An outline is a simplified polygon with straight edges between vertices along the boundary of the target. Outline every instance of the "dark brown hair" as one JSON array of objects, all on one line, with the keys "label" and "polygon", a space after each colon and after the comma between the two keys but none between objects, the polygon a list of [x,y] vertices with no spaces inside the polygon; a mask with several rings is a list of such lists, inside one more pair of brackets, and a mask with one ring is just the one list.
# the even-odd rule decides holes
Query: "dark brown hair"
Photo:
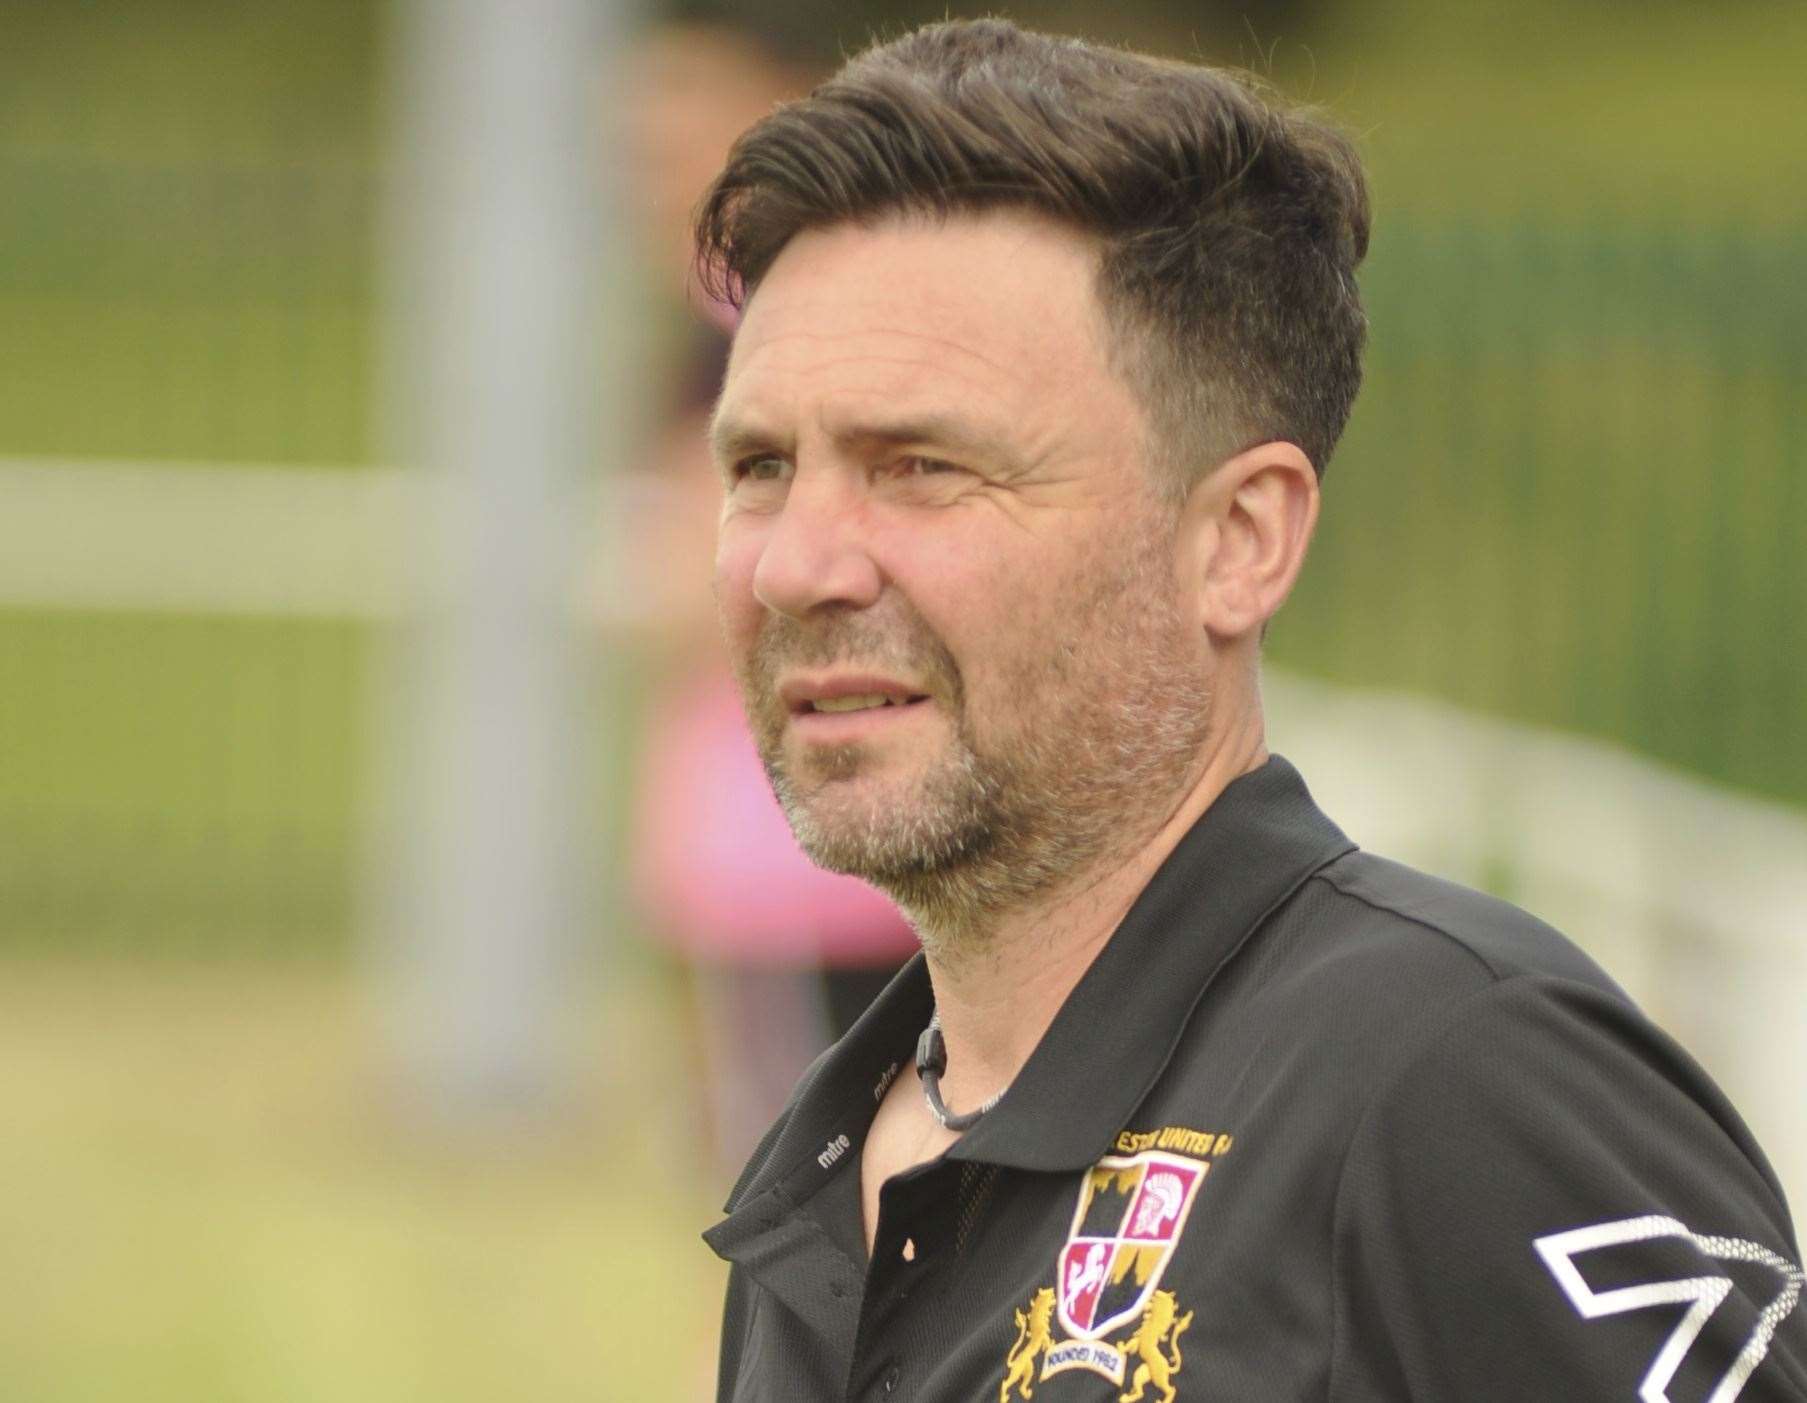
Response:
[{"label": "dark brown hair", "polygon": [[1232,452],[1270,438],[1296,442],[1322,474],[1356,397],[1366,324],[1353,274],[1368,248],[1369,208],[1360,164],[1349,141],[1322,121],[1279,103],[1253,77],[1021,30],[1005,20],[936,23],[866,50],[805,98],[780,108],[742,135],[697,213],[698,256],[707,285],[737,304],[749,297],[788,241],[804,230],[904,213],[949,214],[1008,208],[1034,210],[1097,237],[1101,251],[1097,290],[1113,333],[1112,360],[1142,399],[1160,455],[1182,489]]}]

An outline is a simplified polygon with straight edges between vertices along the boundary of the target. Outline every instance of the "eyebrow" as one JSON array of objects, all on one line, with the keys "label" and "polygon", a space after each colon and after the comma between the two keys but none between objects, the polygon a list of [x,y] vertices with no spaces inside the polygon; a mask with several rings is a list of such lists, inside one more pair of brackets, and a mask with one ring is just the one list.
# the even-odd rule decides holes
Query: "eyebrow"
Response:
[{"label": "eyebrow", "polygon": [[724,418],[718,413],[709,424],[707,436],[712,455],[717,463],[726,464],[758,452],[782,451],[775,435],[768,434],[753,425]]},{"label": "eyebrow", "polygon": [[[833,435],[839,444],[897,446],[907,444],[928,444],[944,446],[955,452],[997,458],[1009,457],[997,435],[963,419],[936,413],[926,413],[889,420],[876,420],[851,426]],[[715,459],[723,464],[757,452],[787,452],[783,436],[770,433],[754,425],[719,416],[710,425],[708,437]]]}]

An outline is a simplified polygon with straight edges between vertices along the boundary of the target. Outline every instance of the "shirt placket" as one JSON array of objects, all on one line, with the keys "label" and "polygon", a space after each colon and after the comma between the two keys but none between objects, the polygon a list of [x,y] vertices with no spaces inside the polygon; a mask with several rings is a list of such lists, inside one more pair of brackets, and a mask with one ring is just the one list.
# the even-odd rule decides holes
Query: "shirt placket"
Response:
[{"label": "shirt placket", "polygon": [[881,1192],[879,1218],[867,1271],[846,1396],[853,1403],[896,1403],[916,1397],[931,1362],[922,1352],[941,1332],[937,1318],[946,1307],[955,1256],[955,1230],[960,1208],[960,1165],[939,1160],[891,1179]]}]

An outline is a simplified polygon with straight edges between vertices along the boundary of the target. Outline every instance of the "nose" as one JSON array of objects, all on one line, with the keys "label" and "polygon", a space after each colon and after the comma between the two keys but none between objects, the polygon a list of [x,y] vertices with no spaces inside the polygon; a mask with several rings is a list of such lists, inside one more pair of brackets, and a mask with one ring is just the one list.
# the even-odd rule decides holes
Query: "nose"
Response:
[{"label": "nose", "polygon": [[754,596],[769,610],[800,618],[824,606],[866,608],[876,602],[883,590],[882,575],[870,552],[868,505],[854,486],[833,472],[813,472],[798,471],[760,552],[753,579]]}]

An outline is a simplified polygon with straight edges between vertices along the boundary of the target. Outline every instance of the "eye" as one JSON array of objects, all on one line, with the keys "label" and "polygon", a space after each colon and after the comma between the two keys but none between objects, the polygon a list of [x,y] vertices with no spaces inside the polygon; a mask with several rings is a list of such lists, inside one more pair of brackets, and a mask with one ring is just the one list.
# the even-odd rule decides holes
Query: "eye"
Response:
[{"label": "eye", "polygon": [[960,472],[958,465],[940,459],[919,455],[909,455],[897,460],[896,466],[900,475],[908,477],[920,477]]},{"label": "eye", "polygon": [[739,460],[730,467],[730,476],[733,482],[772,483],[787,480],[792,470],[792,465],[784,458],[771,454],[759,454]]}]

